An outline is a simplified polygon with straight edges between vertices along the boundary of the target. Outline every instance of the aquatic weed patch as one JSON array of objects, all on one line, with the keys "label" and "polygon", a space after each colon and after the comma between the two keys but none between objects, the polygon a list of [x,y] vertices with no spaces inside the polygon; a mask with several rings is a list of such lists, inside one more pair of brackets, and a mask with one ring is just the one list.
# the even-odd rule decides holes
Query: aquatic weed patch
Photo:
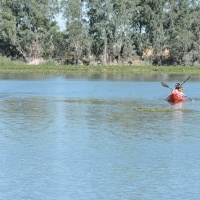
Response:
[{"label": "aquatic weed patch", "polygon": [[187,109],[178,108],[180,109],[168,108],[147,108],[141,107],[138,107],[134,108],[134,110],[139,111],[154,112],[174,112],[178,111],[183,112],[187,112],[191,111]]},{"label": "aquatic weed patch", "polygon": [[60,102],[75,103],[103,103],[104,101],[103,100],[93,99],[68,99],[64,100],[59,100]]}]

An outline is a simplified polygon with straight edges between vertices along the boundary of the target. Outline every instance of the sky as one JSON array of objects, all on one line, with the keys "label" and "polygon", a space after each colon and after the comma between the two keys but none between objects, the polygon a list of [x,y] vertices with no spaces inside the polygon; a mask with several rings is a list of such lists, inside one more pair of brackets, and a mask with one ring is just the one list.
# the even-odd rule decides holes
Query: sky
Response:
[{"label": "sky", "polygon": [[57,17],[56,15],[56,21],[57,21],[61,31],[63,31],[65,28],[65,21],[63,19],[61,14],[60,13]]}]

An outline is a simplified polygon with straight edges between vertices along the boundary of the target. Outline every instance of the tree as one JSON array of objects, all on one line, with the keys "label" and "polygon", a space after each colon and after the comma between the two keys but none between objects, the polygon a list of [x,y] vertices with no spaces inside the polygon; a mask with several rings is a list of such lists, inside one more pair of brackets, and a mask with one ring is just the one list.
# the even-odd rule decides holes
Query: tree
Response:
[{"label": "tree", "polygon": [[131,24],[135,11],[136,13],[136,8],[137,0],[133,1],[127,0],[117,1],[119,0],[114,0],[112,1],[113,5],[113,23],[115,28],[114,30],[114,34],[113,39],[114,37],[114,42],[113,46],[114,46],[113,50],[115,55],[117,55],[118,61],[121,61],[121,59],[127,60],[128,58],[132,59],[133,54],[135,53],[134,50],[135,47],[134,42],[132,38],[133,30]]},{"label": "tree", "polygon": [[132,26],[133,26],[134,33],[133,31],[133,37],[136,48],[136,50],[139,56],[142,56],[143,52],[150,47],[153,51],[152,57],[158,61],[158,64],[162,64],[161,63],[163,59],[162,53],[164,48],[166,47],[167,39],[165,23],[165,0],[144,0],[138,2],[136,8],[136,12],[134,13]]},{"label": "tree", "polygon": [[111,62],[115,59],[119,62],[123,61],[129,57],[132,57],[133,53],[133,43],[131,39],[131,29],[130,22],[132,18],[132,13],[134,9],[135,1],[125,0],[120,1],[114,0],[103,0],[99,1],[97,0],[89,1],[91,0],[86,0],[87,16],[89,20],[89,34],[93,40],[92,41],[92,51],[96,57],[96,58],[101,60],[104,65]]},{"label": "tree", "polygon": [[101,60],[103,64],[107,64],[108,58],[108,40],[107,35],[109,31],[109,27],[111,27],[110,21],[110,17],[108,13],[110,13],[111,9],[110,5],[107,0],[103,0],[97,1],[99,0],[95,0],[89,1],[91,0],[85,0],[86,5],[87,15],[89,23],[89,34],[92,39],[92,41],[91,48],[92,52],[96,58]]},{"label": "tree", "polygon": [[197,44],[199,39],[199,33],[200,29],[199,22],[200,8],[196,1],[183,0],[181,1],[176,0],[172,0],[168,2],[169,8],[169,9],[167,13],[167,19],[168,33],[170,36],[168,43],[170,49],[170,53],[172,61],[174,64],[183,65],[193,65],[194,61],[193,59],[194,55],[195,48],[195,44]]},{"label": "tree", "polygon": [[[49,47],[49,43],[46,43],[47,39],[49,41],[51,37],[53,29],[55,31],[56,24],[53,20],[53,15],[57,10],[57,6],[56,4],[57,0],[42,0],[44,1],[36,0],[28,0],[30,1],[23,0],[19,0],[11,1],[13,0],[9,0],[1,2],[1,10],[2,16],[0,21],[2,25],[1,37],[2,43],[6,46],[12,46],[16,50],[18,55],[22,55],[26,59],[32,58],[37,58],[44,55],[45,49]],[[13,53],[12,49],[9,51]]]},{"label": "tree", "polygon": [[65,40],[69,47],[69,54],[72,58],[70,62],[73,63],[78,64],[82,56],[83,58],[85,54],[88,54],[87,45],[88,40],[87,35],[86,26],[85,28],[84,20],[83,3],[79,0],[62,0],[61,2],[63,14],[63,16],[66,20]]},{"label": "tree", "polygon": [[13,15],[12,10],[8,7],[5,6],[5,1],[1,1],[0,4],[0,53],[9,57],[12,56],[14,56],[19,53],[13,44],[16,42],[16,36],[15,38],[16,32],[16,26],[15,28],[16,21],[15,17]]}]

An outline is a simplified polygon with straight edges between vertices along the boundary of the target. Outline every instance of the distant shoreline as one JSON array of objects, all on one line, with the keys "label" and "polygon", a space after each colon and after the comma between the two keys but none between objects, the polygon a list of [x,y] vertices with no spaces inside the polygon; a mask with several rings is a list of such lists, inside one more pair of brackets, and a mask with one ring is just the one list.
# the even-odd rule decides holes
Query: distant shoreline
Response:
[{"label": "distant shoreline", "polygon": [[0,73],[32,73],[53,74],[200,74],[200,67],[196,67],[192,66],[193,67],[179,66],[85,66],[65,65],[1,65],[0,68]]}]

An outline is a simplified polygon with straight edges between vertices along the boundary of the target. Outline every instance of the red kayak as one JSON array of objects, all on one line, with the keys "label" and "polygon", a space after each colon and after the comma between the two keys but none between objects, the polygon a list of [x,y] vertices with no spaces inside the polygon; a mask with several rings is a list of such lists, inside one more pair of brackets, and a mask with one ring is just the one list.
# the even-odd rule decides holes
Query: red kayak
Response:
[{"label": "red kayak", "polygon": [[181,93],[173,92],[168,96],[167,100],[172,102],[176,101],[174,102],[179,101],[184,101],[184,95]]}]

